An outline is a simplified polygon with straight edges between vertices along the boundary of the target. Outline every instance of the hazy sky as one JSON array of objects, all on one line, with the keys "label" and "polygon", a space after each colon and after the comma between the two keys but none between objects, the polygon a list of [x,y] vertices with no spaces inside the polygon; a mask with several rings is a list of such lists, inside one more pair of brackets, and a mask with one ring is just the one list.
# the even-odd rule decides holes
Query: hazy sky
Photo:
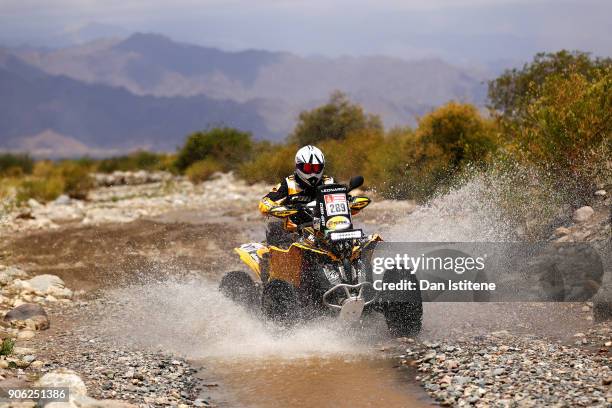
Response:
[{"label": "hazy sky", "polygon": [[152,0],[0,0],[0,43],[12,45],[23,44],[56,46],[104,35],[123,35],[135,31],[158,32],[178,40],[228,49],[254,48],[289,51],[304,55],[319,54],[334,56],[384,54],[405,58],[440,57],[462,63],[492,61],[502,59],[524,59],[541,50],[550,51],[562,48],[587,50],[599,55],[612,56],[612,0],[430,0],[426,1],[404,0],[379,1],[371,0]]}]

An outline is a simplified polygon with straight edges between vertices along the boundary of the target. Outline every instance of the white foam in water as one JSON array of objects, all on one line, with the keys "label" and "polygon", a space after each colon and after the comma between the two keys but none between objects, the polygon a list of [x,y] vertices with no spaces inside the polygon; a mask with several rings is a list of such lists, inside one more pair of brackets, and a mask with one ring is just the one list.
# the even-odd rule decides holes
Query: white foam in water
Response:
[{"label": "white foam in water", "polygon": [[[314,355],[318,356],[367,353],[365,334],[356,335],[341,329],[336,321],[326,320],[307,323],[292,330],[283,330],[250,313],[223,296],[215,284],[199,280],[193,280],[186,282],[171,281],[150,283],[116,290],[109,292],[107,297],[118,305],[124,313],[114,313],[110,327],[116,336],[137,344],[170,351],[194,359],[217,357],[227,358],[246,356],[250,358],[272,356],[284,358],[302,358]],[[126,316],[121,320],[120,315]]]}]

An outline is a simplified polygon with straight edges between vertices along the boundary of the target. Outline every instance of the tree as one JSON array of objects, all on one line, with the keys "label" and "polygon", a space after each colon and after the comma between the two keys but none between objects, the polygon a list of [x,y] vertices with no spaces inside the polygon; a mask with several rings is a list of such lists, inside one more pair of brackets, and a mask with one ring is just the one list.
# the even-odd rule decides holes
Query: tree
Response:
[{"label": "tree", "polygon": [[220,170],[227,171],[235,168],[250,157],[253,146],[250,133],[227,127],[221,128],[213,128],[209,130],[196,132],[188,136],[184,146],[180,150],[177,157],[176,166],[180,171],[185,171],[188,167],[197,162],[203,160],[214,160],[219,164]]},{"label": "tree", "polygon": [[599,71],[612,66],[612,58],[591,58],[589,53],[576,51],[572,52],[563,50],[556,53],[537,53],[531,63],[524,65],[522,69],[506,70],[504,74],[489,83],[488,95],[490,108],[497,111],[505,121],[520,121],[525,115],[528,107],[538,96],[547,78],[552,75],[568,76],[573,73],[582,74],[589,82],[595,77]]},{"label": "tree", "polygon": [[568,187],[571,183],[577,188],[575,192],[587,194],[597,181],[608,182],[612,177],[610,158],[612,154],[612,67],[588,76],[578,72],[551,75],[545,80],[538,94],[530,96],[535,100],[527,108],[521,124],[512,129],[520,147],[530,161],[558,175],[560,180]]},{"label": "tree", "polygon": [[498,146],[497,130],[494,121],[482,117],[474,105],[451,102],[420,118],[416,132],[407,132],[397,148],[402,150],[401,159],[402,167],[398,173],[391,175],[391,185],[389,190],[395,192],[395,198],[410,198],[425,200],[441,187],[445,187],[453,177],[469,163],[478,164],[486,163]]},{"label": "tree", "polygon": [[382,130],[383,126],[381,120],[378,116],[364,113],[363,109],[360,105],[351,103],[347,96],[343,93],[339,91],[335,91],[331,96],[329,102],[324,105],[309,111],[304,111],[300,113],[298,123],[289,138],[291,142],[300,145],[314,144],[324,140],[332,139],[337,140],[343,139],[350,133],[361,130]]}]

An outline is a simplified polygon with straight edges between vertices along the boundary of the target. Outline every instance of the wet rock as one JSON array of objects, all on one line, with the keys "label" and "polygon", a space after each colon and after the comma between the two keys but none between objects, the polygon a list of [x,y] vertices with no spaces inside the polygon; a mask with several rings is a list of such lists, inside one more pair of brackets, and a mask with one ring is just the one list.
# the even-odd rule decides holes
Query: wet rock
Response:
[{"label": "wet rock", "polygon": [[593,216],[594,212],[593,208],[589,206],[584,206],[574,211],[573,217],[574,221],[579,222],[579,223],[584,222],[588,220]]}]

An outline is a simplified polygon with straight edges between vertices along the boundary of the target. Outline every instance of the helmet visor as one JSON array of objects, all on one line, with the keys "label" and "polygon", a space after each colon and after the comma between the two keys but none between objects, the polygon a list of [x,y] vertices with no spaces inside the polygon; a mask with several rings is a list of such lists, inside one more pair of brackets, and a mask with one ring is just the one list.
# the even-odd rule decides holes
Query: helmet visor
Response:
[{"label": "helmet visor", "polygon": [[323,169],[323,165],[321,164],[304,163],[300,163],[298,166],[301,171],[306,174],[315,174],[320,173]]}]

